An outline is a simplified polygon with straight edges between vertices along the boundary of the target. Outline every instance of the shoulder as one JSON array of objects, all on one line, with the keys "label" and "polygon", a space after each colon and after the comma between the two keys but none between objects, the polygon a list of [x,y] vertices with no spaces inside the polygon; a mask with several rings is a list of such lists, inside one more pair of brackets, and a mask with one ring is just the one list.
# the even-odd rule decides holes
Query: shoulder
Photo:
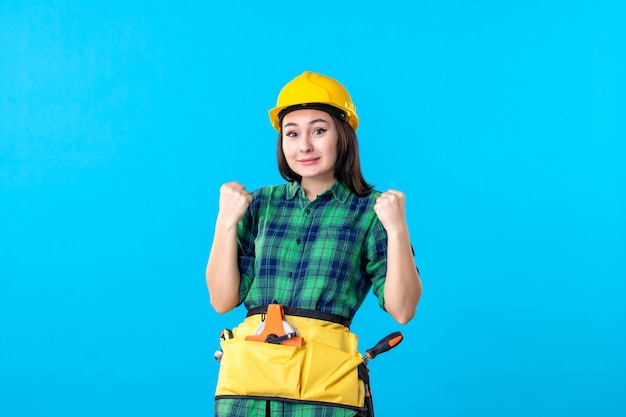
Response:
[{"label": "shoulder", "polygon": [[288,190],[288,184],[283,184],[279,185],[275,185],[265,186],[255,190],[251,193],[254,199],[261,199],[273,197],[282,195],[286,195]]},{"label": "shoulder", "polygon": [[280,205],[282,204],[290,198],[290,184],[283,184],[279,185],[275,185],[265,186],[255,190],[251,194],[253,198],[250,208],[253,210],[257,210],[264,207]]},{"label": "shoulder", "polygon": [[363,196],[359,196],[351,192],[347,200],[351,206],[364,208],[367,207],[373,207],[376,203],[377,198],[383,193],[377,190],[373,190],[368,194]]},{"label": "shoulder", "polygon": [[375,201],[382,193],[381,191],[377,190],[372,190],[370,194],[367,197],[374,200]]},{"label": "shoulder", "polygon": [[382,239],[387,235],[374,209],[377,199],[381,196],[382,192],[377,190],[373,190],[368,194],[361,197],[351,192],[347,202],[348,206],[360,223],[361,228],[365,230],[367,235],[375,237],[379,235]]}]

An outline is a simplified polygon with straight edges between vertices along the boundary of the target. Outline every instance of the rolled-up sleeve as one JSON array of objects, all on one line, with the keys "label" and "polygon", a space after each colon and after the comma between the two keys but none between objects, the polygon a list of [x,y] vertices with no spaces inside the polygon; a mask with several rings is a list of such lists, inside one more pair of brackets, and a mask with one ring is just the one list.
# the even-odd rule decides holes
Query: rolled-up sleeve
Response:
[{"label": "rolled-up sleeve", "polygon": [[376,218],[367,234],[365,244],[366,258],[365,271],[372,284],[372,290],[378,300],[379,305],[384,311],[384,287],[387,270],[387,235],[386,231],[378,219]]},{"label": "rolled-up sleeve", "polygon": [[252,232],[253,220],[250,208],[248,208],[247,212],[238,224],[237,232],[238,254],[238,260],[240,275],[240,300],[239,304],[243,303],[251,287],[254,280],[255,247],[254,238],[254,233]]}]

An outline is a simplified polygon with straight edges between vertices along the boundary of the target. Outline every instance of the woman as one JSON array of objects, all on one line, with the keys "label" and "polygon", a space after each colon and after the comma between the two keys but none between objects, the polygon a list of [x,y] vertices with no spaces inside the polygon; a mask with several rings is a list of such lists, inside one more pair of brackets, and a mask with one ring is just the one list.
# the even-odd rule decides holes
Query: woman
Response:
[{"label": "woman", "polygon": [[[206,276],[212,306],[219,313],[225,313],[244,302],[249,315],[222,344],[224,353],[219,375],[215,406],[215,416],[354,416],[363,407],[362,384],[358,382],[356,367],[360,361],[356,347],[356,338],[347,328],[371,287],[383,309],[403,325],[413,318],[421,293],[421,282],[414,262],[405,213],[405,196],[398,191],[377,192],[365,181],[361,172],[356,133],[358,117],[348,92],[338,81],[320,74],[305,72],[286,84],[279,94],[276,107],[269,112],[272,125],[279,132],[277,145],[278,167],[287,184],[262,188],[251,193],[241,184],[233,182],[221,186],[219,211]],[[244,338],[263,330],[266,308],[270,304],[283,306],[286,326],[303,339],[303,346],[297,347],[255,342]]]}]

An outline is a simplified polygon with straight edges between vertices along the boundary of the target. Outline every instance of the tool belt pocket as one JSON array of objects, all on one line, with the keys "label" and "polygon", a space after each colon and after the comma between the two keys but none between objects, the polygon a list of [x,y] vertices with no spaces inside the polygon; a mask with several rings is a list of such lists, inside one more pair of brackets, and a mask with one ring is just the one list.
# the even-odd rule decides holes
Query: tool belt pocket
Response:
[{"label": "tool belt pocket", "polygon": [[350,354],[311,340],[306,346],[306,356],[301,380],[302,390],[302,399],[312,401],[314,400],[357,407],[363,407],[364,384],[359,380],[357,368],[362,361],[360,356]]},{"label": "tool belt pocket", "polygon": [[223,353],[218,380],[218,390],[215,395],[281,396],[285,390],[295,396],[300,390],[300,377],[305,355],[304,348],[248,341],[236,338],[221,342]]},{"label": "tool belt pocket", "polygon": [[[323,331],[315,331],[315,341],[304,335],[304,346],[298,347],[245,340],[245,337],[238,337],[220,342],[223,351],[215,398],[234,397],[272,398],[317,403],[321,402],[345,406],[358,409],[364,405],[364,383],[359,380],[357,368],[362,361],[361,357],[356,351],[356,335],[349,332]],[[354,349],[339,349],[345,346],[354,346]],[[323,334],[327,334],[327,340],[324,340]]]}]

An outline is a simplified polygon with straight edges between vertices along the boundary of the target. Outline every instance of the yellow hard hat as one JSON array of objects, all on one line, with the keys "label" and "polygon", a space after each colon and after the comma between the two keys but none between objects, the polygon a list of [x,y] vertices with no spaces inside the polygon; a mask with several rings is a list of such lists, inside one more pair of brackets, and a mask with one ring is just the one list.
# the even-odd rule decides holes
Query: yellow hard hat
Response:
[{"label": "yellow hard hat", "polygon": [[291,108],[297,109],[303,107],[321,109],[333,114],[335,113],[326,106],[331,106],[331,109],[338,109],[341,117],[348,122],[351,127],[356,131],[358,124],[358,117],[356,113],[356,108],[352,101],[348,92],[343,85],[334,79],[326,76],[308,71],[306,71],[292,80],[283,87],[279,94],[276,106],[269,111],[269,115],[272,126],[278,131],[280,130],[281,113],[284,110]]}]

